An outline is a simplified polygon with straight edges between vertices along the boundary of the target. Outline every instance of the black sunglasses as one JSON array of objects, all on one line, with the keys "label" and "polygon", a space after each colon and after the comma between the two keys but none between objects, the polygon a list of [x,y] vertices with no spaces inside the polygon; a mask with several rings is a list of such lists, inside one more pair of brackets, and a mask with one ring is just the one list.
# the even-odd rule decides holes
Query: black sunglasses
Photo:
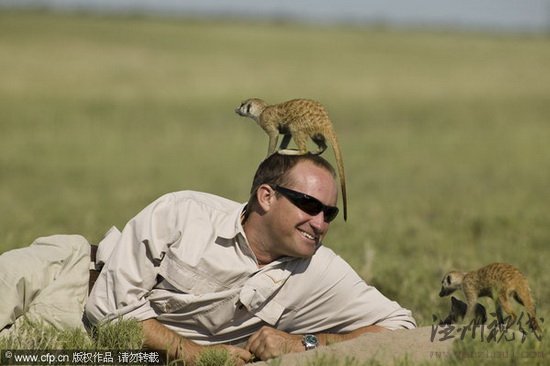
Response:
[{"label": "black sunglasses", "polygon": [[329,206],[325,205],[317,199],[306,194],[296,191],[277,185],[270,185],[272,189],[279,193],[289,200],[292,203],[303,211],[312,216],[316,216],[322,211],[324,215],[324,221],[328,223],[335,219],[339,211],[338,207]]}]

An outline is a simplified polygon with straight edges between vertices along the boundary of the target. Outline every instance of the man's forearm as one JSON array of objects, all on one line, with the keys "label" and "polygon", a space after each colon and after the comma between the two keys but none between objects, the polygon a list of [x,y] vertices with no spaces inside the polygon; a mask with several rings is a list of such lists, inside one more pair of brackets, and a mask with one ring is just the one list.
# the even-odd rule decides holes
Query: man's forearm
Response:
[{"label": "man's forearm", "polygon": [[149,319],[142,322],[142,326],[144,338],[144,347],[151,349],[162,351],[167,353],[167,358],[170,360],[180,359],[192,364],[195,358],[199,353],[201,349],[201,346],[177,334],[159,322],[155,319]]},{"label": "man's forearm", "polygon": [[357,337],[365,333],[373,333],[386,331],[389,329],[375,325],[363,327],[348,333],[337,334],[329,333],[322,333],[316,335],[319,341],[320,345],[328,345],[352,339]]},{"label": "man's forearm", "polygon": [[251,359],[253,355],[245,349],[228,345],[220,345],[202,346],[182,336],[171,330],[155,319],[149,319],[142,322],[142,326],[144,338],[144,347],[167,353],[167,362],[177,360],[188,366],[195,365],[202,351],[206,348],[214,348],[223,349],[233,360],[235,365],[240,366]]}]

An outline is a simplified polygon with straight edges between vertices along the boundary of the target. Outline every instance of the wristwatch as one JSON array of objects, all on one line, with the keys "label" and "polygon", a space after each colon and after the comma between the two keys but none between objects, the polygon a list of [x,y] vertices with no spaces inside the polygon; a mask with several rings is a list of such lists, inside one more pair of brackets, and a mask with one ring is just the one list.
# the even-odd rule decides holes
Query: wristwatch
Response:
[{"label": "wristwatch", "polygon": [[302,342],[305,347],[305,350],[309,350],[317,348],[319,346],[319,342],[317,338],[314,334],[305,334],[302,339]]}]

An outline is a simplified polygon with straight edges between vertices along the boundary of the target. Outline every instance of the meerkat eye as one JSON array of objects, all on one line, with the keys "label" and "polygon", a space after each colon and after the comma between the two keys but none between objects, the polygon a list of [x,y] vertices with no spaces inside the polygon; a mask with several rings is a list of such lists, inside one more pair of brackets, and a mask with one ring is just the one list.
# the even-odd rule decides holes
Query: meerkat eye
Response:
[{"label": "meerkat eye", "polygon": [[449,286],[451,283],[451,276],[447,276],[446,278],[446,282]]},{"label": "meerkat eye", "polygon": [[251,105],[252,104],[248,104],[247,107],[247,113],[250,113]]}]

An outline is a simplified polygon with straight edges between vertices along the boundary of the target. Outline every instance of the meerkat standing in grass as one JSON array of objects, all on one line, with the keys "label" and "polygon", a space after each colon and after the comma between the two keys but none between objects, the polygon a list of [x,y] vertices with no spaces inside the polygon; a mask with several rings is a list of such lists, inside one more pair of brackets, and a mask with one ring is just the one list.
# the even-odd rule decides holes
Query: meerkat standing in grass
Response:
[{"label": "meerkat standing in grass", "polygon": [[[341,184],[344,216],[345,221],[347,217],[347,201],[343,160],[339,144],[330,119],[326,110],[319,102],[307,99],[294,99],[279,104],[269,105],[263,100],[256,98],[252,98],[242,102],[235,112],[241,116],[249,117],[255,120],[269,136],[268,156],[276,152],[279,134],[284,135],[278,153],[289,155],[300,155],[308,152],[307,143],[309,137],[314,141],[319,149],[312,154],[321,154],[326,150],[328,141],[333,148]],[[298,150],[286,149],[292,137],[297,145]]]},{"label": "meerkat standing in grass", "polygon": [[502,310],[511,316],[513,321],[517,320],[517,316],[513,310],[510,301],[512,297],[519,303],[524,306],[528,314],[530,327],[534,330],[540,330],[536,317],[535,307],[528,284],[526,277],[515,267],[509,264],[503,263],[493,263],[471,272],[463,272],[453,271],[449,272],[443,277],[441,290],[439,294],[441,297],[449,295],[457,290],[462,289],[467,305],[467,311],[465,319],[472,319],[475,310],[478,297],[486,296],[492,298],[495,303],[497,318],[500,324],[504,323]]}]

